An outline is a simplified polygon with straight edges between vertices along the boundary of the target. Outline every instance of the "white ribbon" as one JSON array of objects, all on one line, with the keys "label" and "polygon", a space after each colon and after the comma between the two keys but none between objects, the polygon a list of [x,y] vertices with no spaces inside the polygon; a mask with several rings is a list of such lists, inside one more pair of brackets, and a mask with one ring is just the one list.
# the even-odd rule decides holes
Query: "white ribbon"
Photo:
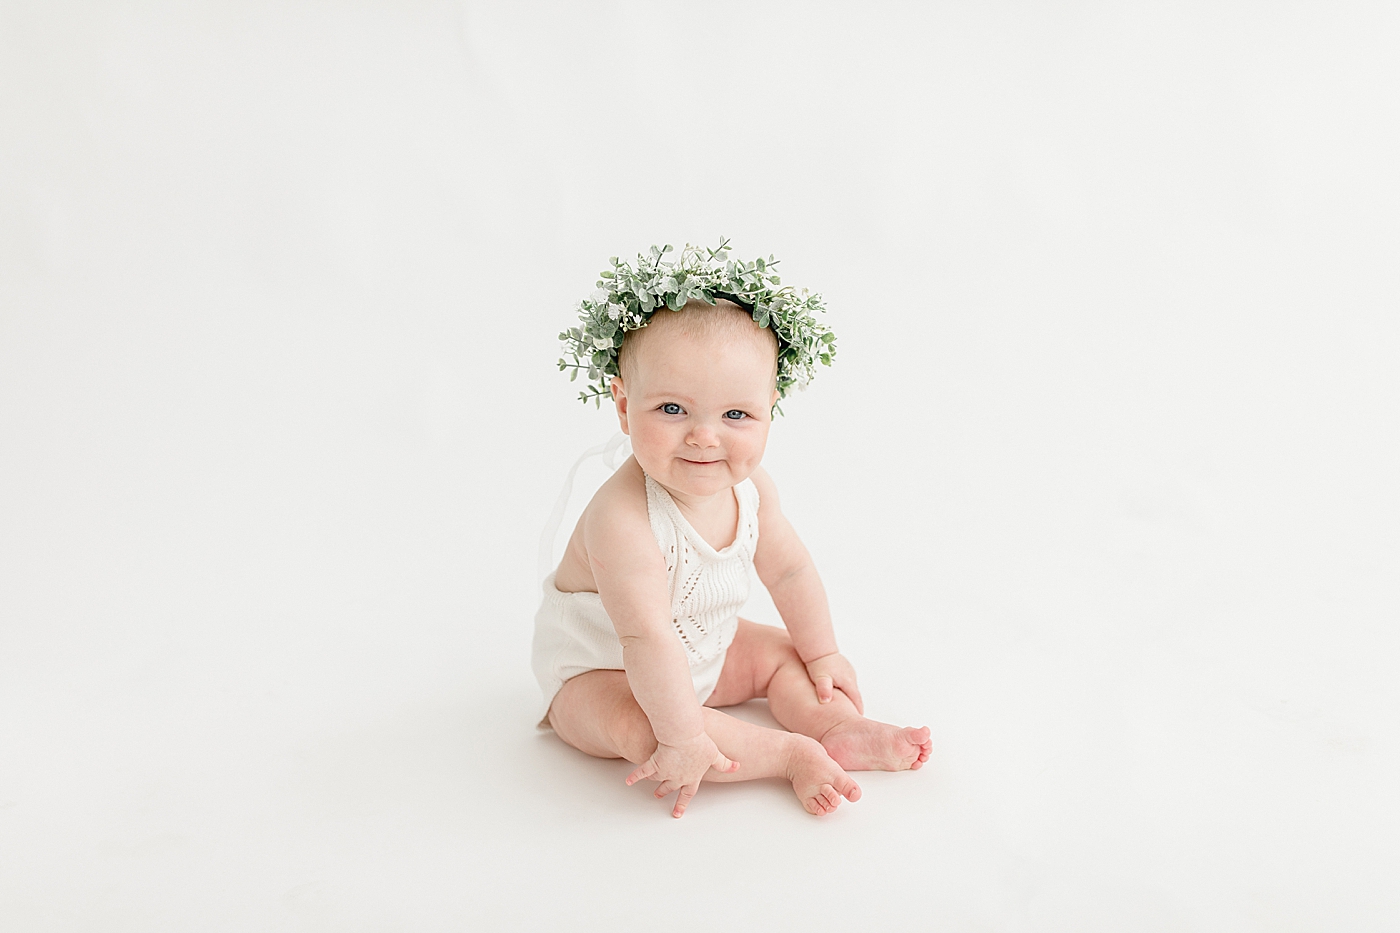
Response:
[{"label": "white ribbon", "polygon": [[558,530],[568,506],[577,472],[584,462],[595,456],[601,456],[605,465],[614,471],[631,455],[630,441],[624,433],[618,432],[606,442],[586,450],[576,461],[570,470],[541,536],[539,548],[539,574],[542,581],[554,570],[553,552]]}]

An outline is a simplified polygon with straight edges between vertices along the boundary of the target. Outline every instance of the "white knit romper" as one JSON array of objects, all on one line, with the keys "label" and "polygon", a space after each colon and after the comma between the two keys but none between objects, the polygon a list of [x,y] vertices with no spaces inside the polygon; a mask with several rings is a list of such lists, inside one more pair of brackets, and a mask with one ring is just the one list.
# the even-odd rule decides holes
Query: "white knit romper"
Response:
[{"label": "white knit romper", "polygon": [[[645,476],[650,526],[666,563],[671,604],[671,625],[686,652],[697,699],[703,705],[717,685],[727,649],[737,631],[738,613],[747,599],[752,563],[758,539],[758,491],[748,478],[734,487],[739,516],[735,540],[717,551],[696,532],[661,485]],[[564,683],[572,677],[596,669],[623,669],[622,646],[597,592],[564,593],[555,588],[553,572],[543,582],[544,599],[536,616],[531,665],[543,692],[544,716],[539,725],[548,729],[547,715],[550,704]]]}]

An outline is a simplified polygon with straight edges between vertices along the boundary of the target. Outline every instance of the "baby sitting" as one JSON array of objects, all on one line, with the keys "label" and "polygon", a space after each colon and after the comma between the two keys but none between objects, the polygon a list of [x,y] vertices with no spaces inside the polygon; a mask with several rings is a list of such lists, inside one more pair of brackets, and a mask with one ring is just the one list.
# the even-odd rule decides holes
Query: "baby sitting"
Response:
[{"label": "baby sitting", "polygon": [[[590,755],[634,762],[626,783],[657,781],[657,799],[678,791],[672,816],[682,816],[701,782],[783,777],[810,813],[825,814],[862,793],[847,771],[918,769],[931,755],[930,731],[866,720],[854,668],[838,650],[823,586],[807,550],[782,512],[775,484],[760,465],[776,404],[785,389],[810,377],[814,360],[830,363],[833,338],[810,314],[821,301],[779,289],[771,264],[728,261],[723,242],[718,250],[685,250],[678,265],[664,262],[658,248],[635,269],[614,260],[593,300],[581,303],[585,326],[561,335],[598,386],[588,398],[609,392],[633,453],[593,497],[578,521],[557,569],[544,583],[545,597],[536,619],[532,666],[544,692],[545,723],[566,743]],[[787,631],[738,618],[748,592],[751,565],[769,592]],[[765,696],[773,716],[788,732],[756,726],[718,710]]]}]

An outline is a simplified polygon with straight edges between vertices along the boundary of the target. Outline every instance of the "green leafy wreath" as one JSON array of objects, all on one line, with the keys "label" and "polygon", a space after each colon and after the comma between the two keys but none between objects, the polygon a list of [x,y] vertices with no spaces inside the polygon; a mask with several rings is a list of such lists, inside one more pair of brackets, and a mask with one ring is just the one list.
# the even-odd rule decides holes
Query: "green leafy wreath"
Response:
[{"label": "green leafy wreath", "polygon": [[609,269],[602,270],[594,293],[577,304],[580,324],[559,334],[565,356],[558,361],[559,370],[571,369],[570,382],[586,372],[588,385],[578,398],[598,404],[610,395],[610,378],[619,374],[618,359],[626,332],[646,327],[654,313],[665,307],[677,312],[692,298],[713,305],[720,299],[730,300],[750,312],[757,326],[771,328],[778,340],[777,390],[785,398],[792,387],[803,388],[814,376],[817,361],[829,366],[835,355],[835,335],[813,315],[826,309],[820,296],[781,285],[773,255],[748,262],[730,258],[729,240],[722,238],[717,248],[685,246],[674,263],[662,258],[674,248],[651,246],[649,256],[638,254],[636,266],[611,256]]}]

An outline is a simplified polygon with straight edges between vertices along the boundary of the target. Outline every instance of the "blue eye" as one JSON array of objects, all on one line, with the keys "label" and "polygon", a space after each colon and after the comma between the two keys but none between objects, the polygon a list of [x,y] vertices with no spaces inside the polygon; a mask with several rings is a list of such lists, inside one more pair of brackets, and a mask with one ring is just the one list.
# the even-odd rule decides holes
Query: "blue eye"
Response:
[{"label": "blue eye", "polygon": [[731,420],[740,420],[747,417],[746,413],[740,410],[734,409],[736,410],[730,410],[726,412],[724,417]]},{"label": "blue eye", "polygon": [[663,413],[670,415],[677,415],[682,413],[681,407],[675,403],[666,403],[661,406]]}]

